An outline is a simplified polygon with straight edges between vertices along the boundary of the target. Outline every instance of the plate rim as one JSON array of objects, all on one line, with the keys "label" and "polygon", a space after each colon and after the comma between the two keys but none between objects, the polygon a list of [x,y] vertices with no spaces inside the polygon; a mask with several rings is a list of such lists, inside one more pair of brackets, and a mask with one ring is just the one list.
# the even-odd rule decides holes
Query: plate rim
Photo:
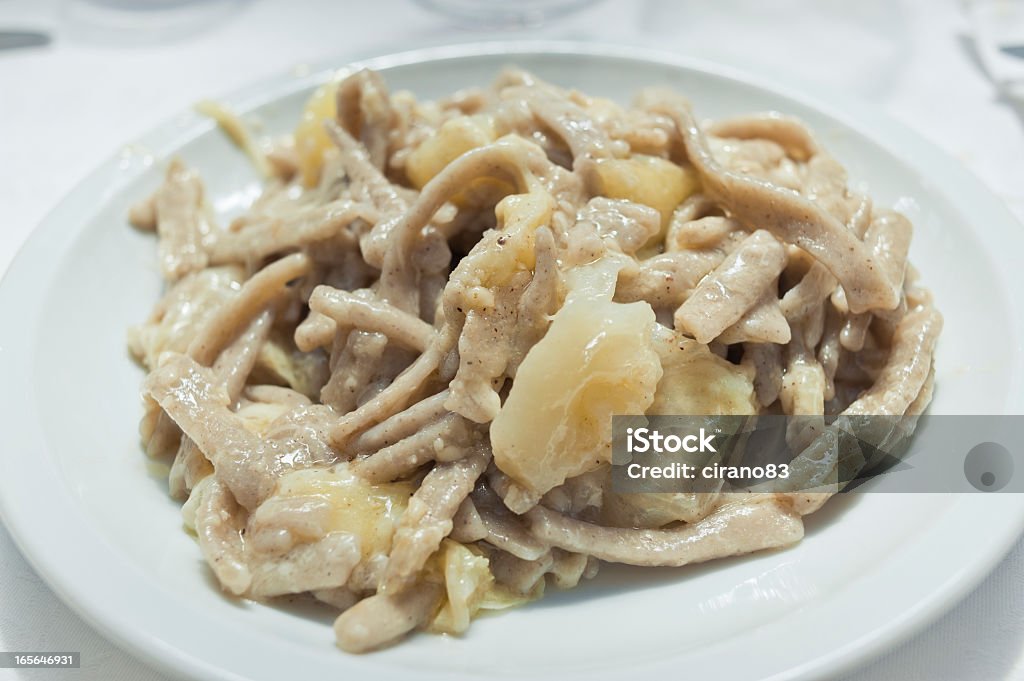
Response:
[{"label": "plate rim", "polygon": [[[973,199],[995,223],[1021,228],[1009,208],[957,160],[901,123],[846,95],[825,92],[829,101],[763,75],[746,73],[738,68],[672,52],[604,43],[555,40],[505,40],[461,43],[412,49],[384,55],[322,60],[301,75],[289,70],[255,80],[218,99],[245,111],[324,81],[338,71],[363,67],[382,68],[483,56],[535,54],[541,56],[585,56],[647,62],[726,78],[791,99],[841,121],[873,140],[897,133],[903,138],[899,146],[914,149],[916,154],[943,161],[943,173],[952,175],[941,183],[957,182],[963,197],[953,203],[958,207]],[[0,476],[0,516],[25,559],[63,602],[112,642],[164,672],[194,678],[238,679],[239,674],[210,664],[131,626],[131,622],[107,612],[92,594],[83,593],[74,577],[78,573],[55,555],[53,548],[34,534],[30,514],[11,501],[25,498],[16,474]],[[899,617],[893,618],[885,629],[851,641],[850,645],[783,671],[771,678],[798,678],[847,670],[910,637],[973,590],[1011,548],[1024,529],[1024,495],[1000,495],[1005,506],[1016,513],[1003,526],[995,542],[990,535],[979,553],[938,584],[933,594]],[[14,297],[14,289],[33,283],[27,260],[61,236],[75,236],[83,220],[65,220],[62,215],[89,195],[90,211],[105,203],[142,170],[127,173],[118,167],[120,155],[116,152],[89,173],[49,211],[17,251],[0,283],[0,309]],[[175,148],[214,125],[189,109],[167,119],[128,144],[155,149]],[[46,448],[35,435],[37,414],[31,382],[19,386],[13,380],[0,389],[0,405],[21,408],[32,420],[11,421],[12,441],[22,441]],[[1022,394],[1021,347],[1024,313],[1018,311],[1015,324],[1017,342],[1008,409],[1024,413]],[[23,346],[12,332],[0,329],[0,368],[13,377],[20,359],[9,348]],[[11,446],[0,450],[5,470],[18,470]],[[917,163],[900,155],[901,161],[930,179]],[[47,454],[40,463],[59,476]],[[62,499],[66,511],[74,511],[70,496]],[[87,522],[84,536],[99,536]],[[362,665],[359,658],[347,658],[354,669]],[[965,500],[998,497],[965,494]],[[1012,235],[1024,245],[1024,230]],[[871,134],[861,131],[864,123],[872,125]],[[363,667],[379,676],[379,667]],[[1015,277],[1024,284],[1024,272]],[[18,386],[26,392],[15,395]]]}]

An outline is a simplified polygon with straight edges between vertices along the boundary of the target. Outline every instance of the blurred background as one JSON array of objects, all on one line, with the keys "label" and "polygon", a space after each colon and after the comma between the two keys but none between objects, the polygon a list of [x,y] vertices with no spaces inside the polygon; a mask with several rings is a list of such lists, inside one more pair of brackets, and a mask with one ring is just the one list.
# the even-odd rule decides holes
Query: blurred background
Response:
[{"label": "blurred background", "polygon": [[[354,58],[441,44],[483,40],[572,39],[641,46],[710,59],[814,92],[840,91],[866,101],[913,128],[964,163],[1024,220],[1024,0],[472,0],[375,0],[371,2],[309,0],[0,0],[0,274],[30,231],[73,185],[127,142],[200,100],[276,74],[344,63]],[[976,592],[930,629],[847,679],[1024,679],[1024,544],[1020,544]],[[88,663],[73,678],[154,681],[164,678],[113,647],[64,607],[37,578],[0,527],[0,650],[82,650]],[[0,679],[41,677],[0,669]]]}]

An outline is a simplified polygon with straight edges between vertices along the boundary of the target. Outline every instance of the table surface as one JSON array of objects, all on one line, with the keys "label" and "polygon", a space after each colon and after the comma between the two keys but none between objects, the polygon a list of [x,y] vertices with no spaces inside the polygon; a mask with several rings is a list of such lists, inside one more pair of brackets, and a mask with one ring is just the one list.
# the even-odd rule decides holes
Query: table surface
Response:
[{"label": "table surface", "polygon": [[[672,0],[605,1],[540,26],[482,29],[458,25],[407,0],[375,0],[371,3],[313,1],[221,0],[228,10],[196,31],[184,28],[175,35],[158,35],[152,30],[116,31],[97,23],[97,9],[86,0],[44,1],[0,0],[0,29],[44,29],[53,39],[49,46],[0,52],[0,203],[4,214],[0,230],[0,274],[51,206],[120,145],[164,121],[188,104],[305,63],[345,62],[347,55],[384,53],[418,46],[483,39],[559,38],[611,42],[661,48],[732,64],[741,68],[829,86],[870,101],[961,160],[1024,221],[1024,106],[1002,99],[978,58],[962,3],[952,0],[772,0],[719,0],[715,3]],[[959,605],[920,634],[844,678],[850,681],[893,679],[1024,679],[1024,541],[1020,541],[987,579]],[[156,681],[167,678],[109,643],[59,601],[25,562],[5,530],[0,526],[0,650],[82,651],[81,671],[60,673],[61,679]],[[52,678],[45,671],[0,670],[0,679]]]}]

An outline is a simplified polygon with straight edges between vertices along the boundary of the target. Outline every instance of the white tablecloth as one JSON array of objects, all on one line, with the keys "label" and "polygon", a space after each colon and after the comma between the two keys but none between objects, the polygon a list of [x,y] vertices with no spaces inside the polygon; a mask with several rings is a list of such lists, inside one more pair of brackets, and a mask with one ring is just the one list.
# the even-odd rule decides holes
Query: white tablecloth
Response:
[{"label": "white tablecloth", "polygon": [[[4,271],[20,245],[55,202],[113,150],[197,100],[279,72],[292,65],[362,54],[472,39],[540,37],[601,40],[663,48],[735,64],[749,71],[782,72],[813,85],[819,82],[869,100],[959,158],[1024,218],[1024,112],[1000,98],[978,62],[961,6],[954,0],[715,0],[607,1],[542,26],[489,32],[463,28],[406,0],[351,2],[261,0],[238,2],[229,16],[172,41],[141,32],[132,37],[100,35],[81,20],[86,0],[59,2],[0,0],[0,29],[43,28],[55,38],[50,46],[0,53],[0,272]],[[1024,541],[1019,543],[982,585],[956,608],[920,634],[847,678],[861,680],[1024,679]],[[154,681],[165,678],[106,641],[56,599],[19,554],[6,531],[0,528],[0,650],[82,651],[83,669],[60,672],[0,670],[0,678],[67,678],[102,681]]]}]

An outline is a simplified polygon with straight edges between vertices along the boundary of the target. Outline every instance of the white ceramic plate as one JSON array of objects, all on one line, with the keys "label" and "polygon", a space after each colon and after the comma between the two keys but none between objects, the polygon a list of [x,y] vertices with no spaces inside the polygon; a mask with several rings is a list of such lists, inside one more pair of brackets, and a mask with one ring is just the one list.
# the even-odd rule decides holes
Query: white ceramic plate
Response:
[{"label": "white ceramic plate", "polygon": [[[335,650],[329,615],[224,599],[204,568],[198,549],[181,527],[178,505],[167,497],[164,478],[149,472],[136,435],[141,374],[124,351],[125,327],[144,318],[160,292],[154,239],[126,226],[127,206],[159,184],[164,160],[177,153],[202,172],[217,210],[228,214],[248,201],[257,185],[246,159],[205,119],[187,112],[124,150],[93,173],[48,216],[12,265],[0,290],[0,412],[4,419],[0,497],[4,519],[27,558],[61,597],[109,637],[161,668],[204,679],[473,677],[600,678],[712,675],[717,679],[810,677],[837,672],[895,643],[949,607],[977,583],[1009,547],[1024,525],[1024,495],[854,495],[836,499],[808,520],[807,538],[793,549],[672,570],[605,568],[596,581],[515,611],[477,621],[463,639],[421,635],[380,653],[355,658]],[[463,46],[406,53],[364,62],[383,71],[391,85],[429,98],[490,81],[502,66],[514,62],[556,82],[622,100],[644,85],[669,85],[687,94],[703,117],[773,108],[802,117],[816,129],[827,146],[882,204],[898,203],[917,224],[912,255],[945,316],[933,413],[1024,413],[1021,346],[1024,316],[1010,296],[1024,289],[1024,278],[1009,254],[1024,252],[1024,233],[1005,208],[959,165],[899,125],[847,101],[819,101],[706,63],[624,49],[560,43]],[[226,99],[230,105],[261,119],[269,132],[290,129],[310,89],[329,75],[279,77]]]}]

